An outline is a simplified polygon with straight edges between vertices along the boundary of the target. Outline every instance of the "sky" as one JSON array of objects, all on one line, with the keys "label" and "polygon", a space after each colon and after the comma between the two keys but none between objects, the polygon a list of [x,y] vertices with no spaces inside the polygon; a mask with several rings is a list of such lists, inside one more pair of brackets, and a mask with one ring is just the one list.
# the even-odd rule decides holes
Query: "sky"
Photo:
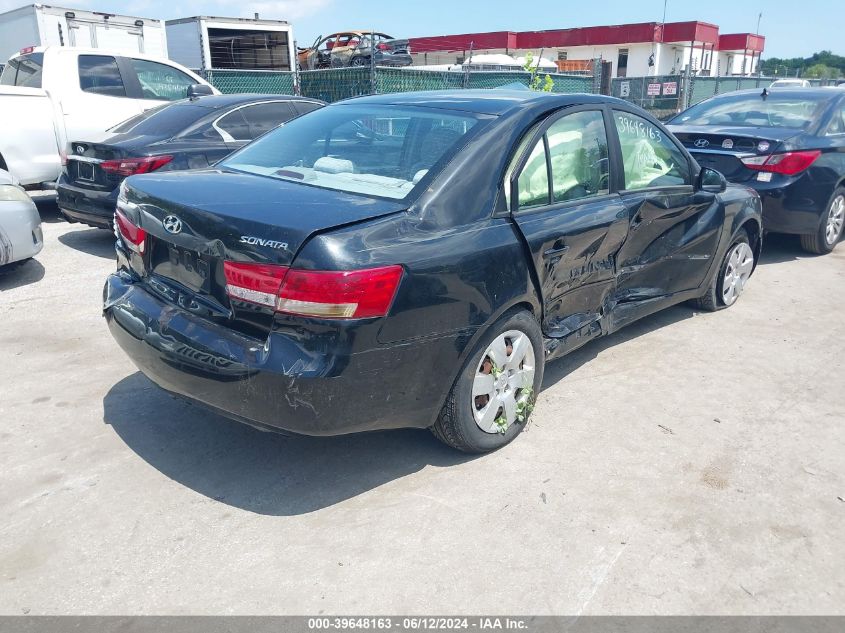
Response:
[{"label": "sky", "polygon": [[[524,4],[516,0],[401,0],[393,2],[378,0],[52,0],[59,6],[166,19],[203,15],[251,17],[257,11],[262,18],[285,19],[293,24],[295,38],[300,46],[310,45],[319,35],[347,29],[371,29],[399,37],[427,36],[503,30],[520,31],[657,21],[663,20],[664,0],[605,0],[601,2],[562,0],[531,0]],[[668,0],[666,21],[698,20],[718,24],[721,33],[756,32],[758,13],[763,13],[759,32],[767,37],[764,57],[806,57],[821,49],[845,56],[845,37],[841,34],[845,20],[845,0],[709,0],[702,2]],[[26,4],[24,0],[0,0],[0,12]]]}]

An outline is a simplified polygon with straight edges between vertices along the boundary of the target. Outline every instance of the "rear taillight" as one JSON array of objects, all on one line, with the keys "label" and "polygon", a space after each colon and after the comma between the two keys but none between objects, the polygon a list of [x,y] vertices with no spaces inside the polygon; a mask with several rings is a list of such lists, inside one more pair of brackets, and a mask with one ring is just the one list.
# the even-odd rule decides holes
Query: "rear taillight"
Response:
[{"label": "rear taillight", "polygon": [[115,226],[119,235],[128,248],[133,251],[140,254],[144,254],[147,232],[133,223],[119,209],[115,211]]},{"label": "rear taillight", "polygon": [[351,319],[381,317],[388,313],[403,273],[401,265],[351,271],[315,271],[292,269],[275,265],[234,262],[226,261],[224,265],[228,296],[272,308],[277,312],[311,317],[337,319]]},{"label": "rear taillight", "polygon": [[159,169],[173,160],[173,156],[164,155],[162,156],[155,156],[103,161],[99,166],[106,172],[124,176],[134,175],[148,173]]},{"label": "rear taillight", "polygon": [[389,45],[384,43],[381,43],[377,45],[377,49],[383,51],[390,50],[390,46]]},{"label": "rear taillight", "polygon": [[285,266],[224,261],[224,273],[226,280],[226,288],[228,296],[275,309],[278,303],[278,294],[283,280],[288,270]]},{"label": "rear taillight", "polygon": [[820,156],[821,152],[817,150],[810,151],[800,151],[775,154],[767,156],[744,158],[742,160],[743,164],[750,169],[758,171],[782,174],[785,175],[795,175],[809,168]]}]

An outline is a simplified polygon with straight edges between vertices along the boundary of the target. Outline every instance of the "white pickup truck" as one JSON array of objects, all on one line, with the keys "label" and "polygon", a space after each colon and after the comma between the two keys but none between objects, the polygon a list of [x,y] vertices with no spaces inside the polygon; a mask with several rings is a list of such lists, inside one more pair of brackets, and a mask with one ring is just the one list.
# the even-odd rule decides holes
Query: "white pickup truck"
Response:
[{"label": "white pickup truck", "polygon": [[115,53],[98,49],[85,49],[62,47],[28,48],[9,60],[0,76],[0,168],[10,172],[24,185],[32,186],[55,181],[61,172],[62,157],[68,153],[67,142],[74,139],[96,140],[105,135],[107,129],[147,109],[187,96],[189,88],[201,84],[203,88],[193,90],[208,94],[218,94],[217,90],[197,75],[175,63],[138,54]]}]

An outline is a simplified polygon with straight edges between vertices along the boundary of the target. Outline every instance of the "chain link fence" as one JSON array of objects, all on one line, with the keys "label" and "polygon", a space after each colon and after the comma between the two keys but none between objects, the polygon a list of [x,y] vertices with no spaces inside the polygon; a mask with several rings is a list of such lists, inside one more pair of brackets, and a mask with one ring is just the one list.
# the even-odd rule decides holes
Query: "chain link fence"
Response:
[{"label": "chain link fence", "polygon": [[678,112],[684,102],[684,95],[687,88],[684,81],[684,77],[675,75],[661,76],[621,78],[613,79],[611,83],[611,92],[612,96],[626,100],[646,110],[659,119],[666,119]]},{"label": "chain link fence", "polygon": [[[412,68],[355,67],[353,68],[324,69],[295,73],[287,72],[223,70],[206,70],[198,73],[223,93],[248,93],[297,94],[330,102],[362,95],[415,91],[469,88],[496,88],[516,83],[530,87],[533,73],[513,71],[444,71],[420,70]],[[558,93],[595,92],[597,84],[593,76],[560,74],[548,74],[552,82],[552,92]],[[547,73],[539,72],[541,86]]]},{"label": "chain link fence", "polygon": [[194,71],[224,94],[243,93],[288,94],[295,94],[295,72],[260,71],[224,70],[204,70]]}]

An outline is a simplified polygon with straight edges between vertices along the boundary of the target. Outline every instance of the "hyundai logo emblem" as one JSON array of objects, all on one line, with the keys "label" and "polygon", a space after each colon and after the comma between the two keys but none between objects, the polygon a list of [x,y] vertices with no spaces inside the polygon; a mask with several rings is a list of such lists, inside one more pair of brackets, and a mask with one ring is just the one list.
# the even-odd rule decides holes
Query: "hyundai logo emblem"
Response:
[{"label": "hyundai logo emblem", "polygon": [[708,147],[710,143],[707,139],[699,139],[694,142],[695,147],[702,149]]},{"label": "hyundai logo emblem", "polygon": [[182,222],[179,218],[174,215],[168,215],[163,219],[162,224],[164,229],[168,232],[172,234],[179,234],[182,230]]},{"label": "hyundai logo emblem", "polygon": [[76,147],[76,150],[78,154],[83,154],[85,151],[85,147],[81,145],[80,145]]}]

